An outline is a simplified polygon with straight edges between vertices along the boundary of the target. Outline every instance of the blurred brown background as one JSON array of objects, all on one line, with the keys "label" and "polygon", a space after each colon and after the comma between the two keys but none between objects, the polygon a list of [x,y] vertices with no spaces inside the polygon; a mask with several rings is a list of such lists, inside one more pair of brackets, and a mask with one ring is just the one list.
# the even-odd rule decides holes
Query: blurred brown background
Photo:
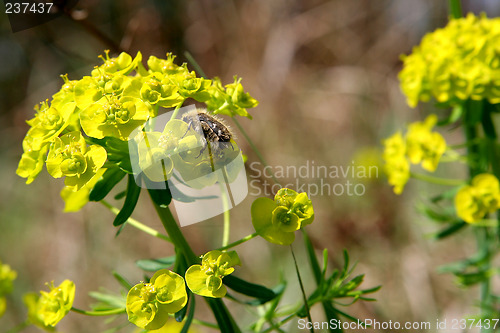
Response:
[{"label": "blurred brown background", "polygon": [[[59,193],[63,182],[51,178],[45,171],[29,186],[14,174],[22,151],[21,142],[27,130],[26,120],[34,117],[33,105],[51,96],[62,84],[59,74],[69,73],[69,79],[79,79],[102,61],[96,57],[106,49],[134,53],[141,51],[145,61],[151,54],[163,58],[166,52],[178,54],[178,63],[185,61],[184,51],[190,51],[209,77],[219,76],[223,83],[230,83],[234,74],[242,77],[244,86],[261,104],[251,112],[254,120],[239,120],[271,166],[301,166],[307,163],[327,166],[378,165],[374,155],[381,147],[381,141],[408,122],[423,118],[429,107],[410,110],[399,88],[397,74],[401,66],[400,55],[411,51],[425,33],[445,25],[447,21],[447,2],[430,0],[399,0],[207,1],[156,0],[140,1],[113,1],[81,0],[71,14],[37,27],[12,34],[6,14],[0,14],[0,259],[18,272],[14,293],[8,298],[9,309],[0,322],[0,333],[24,320],[25,312],[21,299],[23,292],[43,290],[45,281],[55,280],[57,284],[67,277],[78,285],[75,306],[87,309],[91,299],[85,295],[102,287],[117,292],[121,289],[110,273],[115,270],[136,284],[144,274],[133,264],[136,259],[173,255],[171,246],[129,227],[115,240],[112,224],[113,215],[98,203],[90,203],[81,212],[65,214]],[[384,286],[375,296],[378,302],[357,304],[344,310],[355,316],[383,321],[430,321],[457,318],[476,313],[476,290],[463,290],[455,285],[452,276],[437,274],[437,267],[472,254],[475,247],[467,231],[452,239],[437,242],[427,239],[425,235],[440,228],[419,214],[416,208],[434,188],[410,182],[402,196],[394,196],[380,169],[376,179],[351,179],[356,184],[363,184],[365,192],[362,196],[324,195],[312,196],[316,214],[315,222],[307,228],[319,253],[322,248],[328,248],[332,266],[340,266],[344,247],[358,264],[355,273],[366,274],[364,287]],[[235,274],[250,280],[271,286],[278,283],[281,273],[290,281],[284,302],[294,303],[300,300],[289,249],[255,239],[237,248],[244,264]],[[222,217],[183,228],[196,252],[201,253],[219,246],[222,238]],[[231,212],[232,241],[253,232],[250,220],[250,204],[259,194],[257,188],[269,190],[254,170],[247,169],[250,180],[256,180],[248,198]],[[62,332],[98,332],[126,322],[125,316],[108,325],[104,319],[71,314],[58,325]],[[491,17],[500,15],[500,3],[493,0],[470,0],[463,3],[464,11],[485,12]],[[160,231],[162,226],[144,194],[133,216]],[[312,281],[299,234],[294,245],[301,261],[307,290],[313,290]],[[252,313],[239,306],[230,306],[244,328],[254,319]],[[252,163],[259,160],[240,133],[237,142]],[[211,314],[199,303],[198,318],[213,322]],[[323,320],[321,306],[315,306],[312,313],[314,320]],[[460,143],[460,134],[444,133],[450,143]],[[346,178],[323,180],[330,184],[345,183]],[[312,184],[319,180],[307,176],[301,183]],[[295,321],[285,331],[298,332]],[[119,332],[134,332],[132,324]],[[281,177],[284,184],[297,180]]]}]

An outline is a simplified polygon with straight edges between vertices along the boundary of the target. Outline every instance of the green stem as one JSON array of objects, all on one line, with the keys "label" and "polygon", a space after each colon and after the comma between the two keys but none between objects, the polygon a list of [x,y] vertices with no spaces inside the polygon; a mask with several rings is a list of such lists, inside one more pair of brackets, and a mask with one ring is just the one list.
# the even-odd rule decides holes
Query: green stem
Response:
[{"label": "green stem", "polygon": [[181,108],[182,104],[179,104],[174,110],[170,119],[170,120],[175,119],[176,119],[178,113],[180,108]]},{"label": "green stem", "polygon": [[266,333],[270,332],[275,329],[277,328],[275,327],[280,327],[295,317],[295,314],[292,314],[278,322],[275,326],[270,327],[262,332],[262,333]]},{"label": "green stem", "polygon": [[126,309],[124,308],[102,311],[87,311],[72,307],[71,311],[81,314],[91,316],[106,316],[119,314],[126,313]]},{"label": "green stem", "polygon": [[230,233],[230,222],[229,199],[227,195],[225,187],[227,183],[227,181],[225,184],[219,183],[221,192],[221,196],[224,213],[223,214],[224,219],[223,236],[222,243],[222,247],[226,247],[229,243]]},{"label": "green stem", "polygon": [[226,245],[217,249],[217,250],[221,251],[226,250],[230,248],[234,247],[245,242],[254,238],[258,236],[257,232],[249,235],[244,237],[241,239]]},{"label": "green stem", "polygon": [[188,61],[194,68],[195,72],[197,72],[201,77],[206,78],[207,78],[205,73],[191,54],[190,52],[186,51],[185,50],[184,55]]},{"label": "green stem", "polygon": [[[149,227],[138,221],[130,217],[129,217],[127,221],[128,224],[134,227],[139,230],[144,232],[154,237],[170,242],[172,242],[170,238],[169,237],[165,235],[160,233],[154,229]],[[117,208],[113,206],[104,200],[99,201],[114,214],[116,215],[121,211]]]},{"label": "green stem", "polygon": [[464,184],[464,180],[454,179],[445,179],[431,176],[426,174],[422,174],[410,173],[410,176],[413,178],[428,182],[429,183],[440,185],[451,186],[456,186]]},{"label": "green stem", "polygon": [[183,254],[186,260],[188,266],[199,263],[199,259],[193,251],[189,245],[177,224],[168,206],[166,207],[161,207],[152,200],[155,208],[166,231],[175,247],[180,250]]},{"label": "green stem", "polygon": [[[309,257],[309,261],[312,272],[315,279],[316,285],[319,286],[321,282],[322,275],[322,271],[317,260],[312,243],[304,227],[301,230],[303,234],[304,241]],[[322,302],[322,306],[327,320],[338,320],[337,310],[332,306],[330,301]],[[330,332],[344,332],[339,326],[335,329],[330,329]]]},{"label": "green stem", "polygon": [[193,323],[200,326],[203,326],[211,328],[217,329],[220,327],[216,324],[210,323],[205,321],[194,318],[193,319]]},{"label": "green stem", "polygon": [[[199,259],[195,254],[189,245],[176,222],[168,206],[164,207],[159,206],[152,198],[152,201],[160,219],[166,231],[175,246],[184,256],[188,267],[194,264],[199,264]],[[234,320],[231,314],[221,299],[216,299],[208,297],[204,297],[205,300],[209,305],[217,321],[222,333],[241,333],[240,329]]]},{"label": "green stem", "polygon": [[[482,101],[468,101],[464,110],[463,119],[463,123],[466,140],[468,144],[467,149],[467,154],[469,162],[469,172],[470,178],[472,178],[483,171],[480,164],[476,162],[480,154],[479,146],[477,143],[478,138],[479,138],[477,126],[481,118],[484,117],[483,113],[487,112]],[[489,269],[491,266],[490,260],[491,262],[488,228],[476,228],[475,233],[478,251],[486,254],[487,259],[480,268],[483,269]],[[490,277],[481,282],[480,289],[480,302],[482,315],[487,315],[488,312],[491,305],[490,284]],[[482,327],[480,332],[488,332],[491,330]]]},{"label": "green stem", "polygon": [[449,0],[450,14],[453,17],[451,18],[457,19],[462,17],[462,10],[461,1],[459,0]]},{"label": "green stem", "polygon": [[[489,248],[489,234],[487,228],[480,228],[475,230],[476,234],[477,244],[479,251],[485,253],[489,254],[490,249]],[[489,308],[490,302],[490,284],[489,279],[481,283],[481,288],[480,292],[481,296],[481,306],[486,306],[484,307]],[[481,269],[486,271],[491,268],[490,260],[488,258],[482,266]],[[489,258],[489,255],[486,256]]]},{"label": "green stem", "polygon": [[[304,302],[304,306],[307,314],[307,317],[310,323],[312,323],[312,319],[310,313],[310,311],[306,294],[304,288],[299,269],[292,245],[290,245],[290,248],[295,266],[296,272],[298,279],[300,287]],[[310,333],[314,333],[314,329],[312,326],[310,329]]]}]

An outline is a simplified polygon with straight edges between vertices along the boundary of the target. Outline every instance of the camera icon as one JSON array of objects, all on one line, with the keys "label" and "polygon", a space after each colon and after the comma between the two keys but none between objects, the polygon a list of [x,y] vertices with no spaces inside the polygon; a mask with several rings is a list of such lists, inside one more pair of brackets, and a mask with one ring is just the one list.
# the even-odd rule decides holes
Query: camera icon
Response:
[{"label": "camera icon", "polygon": [[130,134],[128,143],[131,163],[137,185],[143,188],[169,190],[181,227],[200,222],[221,214],[242,202],[248,194],[247,179],[242,154],[225,125],[217,118],[193,106],[187,106],[174,111],[170,111],[151,119],[143,126],[137,128]]}]

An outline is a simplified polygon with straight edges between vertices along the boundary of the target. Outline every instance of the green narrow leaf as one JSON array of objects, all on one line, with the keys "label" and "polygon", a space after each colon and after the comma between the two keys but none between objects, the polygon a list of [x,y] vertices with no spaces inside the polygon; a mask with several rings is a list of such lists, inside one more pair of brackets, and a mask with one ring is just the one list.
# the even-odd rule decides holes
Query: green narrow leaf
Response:
[{"label": "green narrow leaf", "polygon": [[239,293],[252,297],[259,299],[262,302],[259,304],[263,304],[271,300],[278,295],[272,290],[260,285],[251,283],[232,275],[227,275],[229,276],[224,277],[223,282],[226,286]]},{"label": "green narrow leaf", "polygon": [[182,309],[175,313],[174,317],[177,322],[182,322],[184,318],[185,317],[191,300],[194,300],[194,297],[192,297],[192,292],[191,294],[190,290],[187,290],[187,294],[188,300],[186,304]]},{"label": "green narrow leaf", "polygon": [[119,228],[116,233],[115,236],[115,238],[119,236],[124,229],[126,225],[126,223],[123,223]]},{"label": "green narrow leaf", "polygon": [[322,278],[323,282],[326,278],[326,274],[328,265],[328,250],[325,248],[323,251],[323,263]]},{"label": "green narrow leaf", "polygon": [[302,229],[303,233],[304,241],[312,270],[317,284],[319,284],[321,280],[321,270],[313,247],[309,237],[304,229]]},{"label": "green narrow leaf", "polygon": [[171,267],[176,261],[176,256],[174,255],[175,256],[163,257],[165,258],[147,259],[143,259],[136,261],[136,265],[140,268],[145,271],[154,272],[161,269],[165,269]]},{"label": "green narrow leaf", "polygon": [[341,276],[347,276],[349,273],[349,256],[347,250],[344,249],[343,251],[344,263],[344,267]]},{"label": "green narrow leaf", "polygon": [[92,190],[89,195],[89,201],[95,201],[95,202],[103,200],[109,193],[114,187],[117,183],[118,184],[123,178],[127,174],[120,169],[115,167],[116,168],[110,168],[105,171],[102,177],[96,184]]},{"label": "green narrow leaf", "polygon": [[94,311],[102,311],[120,308],[125,308],[126,304],[126,295],[121,295],[119,296],[111,294],[108,292],[93,292],[89,292],[88,295],[100,303],[90,305]]},{"label": "green narrow leaf", "polygon": [[127,194],[122,208],[118,215],[115,218],[113,224],[115,226],[119,226],[126,222],[131,215],[137,203],[140,194],[141,188],[137,185],[133,175],[129,173],[128,177]]},{"label": "green narrow leaf", "polygon": [[438,239],[442,239],[451,235],[457,232],[466,226],[467,226],[467,223],[463,221],[460,221],[462,222],[452,224],[452,225],[440,231],[433,236],[433,238]]},{"label": "green narrow leaf", "polygon": [[493,139],[493,140],[497,138],[497,136],[494,124],[492,118],[492,114],[493,108],[491,104],[490,103],[486,103],[482,114],[482,118],[481,120],[484,133],[487,138]]},{"label": "green narrow leaf", "polygon": [[133,286],[122,276],[118,273],[118,272],[114,271],[112,273],[115,278],[126,290],[130,290]]},{"label": "green narrow leaf", "polygon": [[472,126],[480,123],[482,119],[482,115],[484,111],[484,101],[482,100],[473,100],[469,99],[467,102],[468,104],[466,108],[468,112],[464,112],[464,120],[466,124]]},{"label": "green narrow leaf", "polygon": [[438,195],[431,198],[431,202],[433,203],[437,203],[443,200],[453,200],[460,186],[457,186]]},{"label": "green narrow leaf", "polygon": [[125,197],[126,195],[126,191],[122,191],[120,192],[114,196],[115,201],[116,200],[119,200]]},{"label": "green narrow leaf", "polygon": [[206,297],[205,300],[209,305],[215,317],[221,333],[241,333],[241,331],[235,322],[233,318],[229,314],[227,309],[221,299],[209,298]]},{"label": "green narrow leaf", "polygon": [[455,220],[457,219],[454,215],[448,214],[444,212],[440,212],[436,211],[432,208],[426,205],[419,205],[417,208],[420,212],[422,214],[434,221],[441,222],[449,222]]},{"label": "green narrow leaf", "polygon": [[464,109],[463,104],[460,104],[453,107],[452,111],[449,116],[442,120],[438,121],[437,125],[440,126],[448,125],[453,123],[459,120],[461,117]]},{"label": "green narrow leaf", "polygon": [[460,273],[456,274],[459,285],[460,284],[464,286],[468,286],[480,283],[488,280],[497,273],[497,269],[486,269],[488,270],[483,270],[472,273],[468,273],[462,274]]},{"label": "green narrow leaf", "polygon": [[459,274],[471,267],[478,267],[487,263],[488,263],[491,258],[490,252],[484,250],[475,254],[468,258],[448,264],[440,266],[438,269],[438,273],[450,273]]},{"label": "green narrow leaf", "polygon": [[194,318],[195,310],[195,297],[190,297],[190,307],[188,315],[185,323],[180,333],[187,333],[189,329]]},{"label": "green narrow leaf", "polygon": [[[168,184],[168,182],[165,182],[166,189],[157,189],[149,188],[148,191],[149,192],[152,199],[157,205],[163,208],[167,207],[170,203],[171,203],[172,197]],[[148,181],[144,178],[147,186],[148,182]]]},{"label": "green narrow leaf", "polygon": [[[338,319],[338,313],[336,309],[332,306],[331,302],[327,301],[326,301],[322,303],[325,314],[325,316],[329,319],[327,320],[336,319],[334,320]],[[338,327],[334,329],[329,325],[330,326],[329,331],[332,332],[342,332],[342,330],[339,326],[341,325],[337,325],[337,326]]]},{"label": "green narrow leaf", "polygon": [[[317,284],[318,286],[321,282],[321,270],[313,247],[309,237],[304,229],[302,229],[306,248],[308,254],[309,260],[310,265]],[[329,321],[333,319],[335,320],[339,318],[338,317],[335,310],[329,301],[323,301],[322,304],[327,320]],[[342,332],[342,329],[333,329],[330,327],[328,332]]]}]

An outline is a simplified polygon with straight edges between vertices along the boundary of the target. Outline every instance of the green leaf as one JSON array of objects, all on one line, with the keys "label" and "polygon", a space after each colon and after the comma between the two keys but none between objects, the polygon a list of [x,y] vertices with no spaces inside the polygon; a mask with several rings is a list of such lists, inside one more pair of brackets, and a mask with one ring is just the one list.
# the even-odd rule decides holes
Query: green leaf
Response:
[{"label": "green leaf", "polygon": [[[187,333],[190,327],[194,317],[195,311],[195,297],[190,297],[190,307],[188,315],[185,323],[180,333]],[[190,294],[188,291],[188,295]],[[188,306],[184,307],[187,308],[187,307]]]},{"label": "green leaf", "polygon": [[418,209],[422,214],[426,216],[430,219],[439,222],[448,222],[456,220],[456,216],[454,215],[436,211],[432,208],[428,206],[424,205],[418,207]]},{"label": "green leaf", "polygon": [[174,317],[177,322],[182,322],[187,312],[189,301],[194,299],[195,298],[190,296],[192,296],[192,293],[187,290],[188,300],[188,304],[185,305],[182,309],[175,313]]},{"label": "green leaf", "polygon": [[205,298],[215,316],[218,325],[221,333],[241,333],[241,331],[228,311],[221,299],[209,298]]},{"label": "green leaf", "polygon": [[126,222],[131,215],[137,203],[140,194],[141,188],[137,185],[133,175],[129,174],[128,178],[127,195],[123,206],[121,210],[114,220],[113,225],[115,226],[119,226]]},{"label": "green leaf", "polygon": [[448,125],[454,123],[460,119],[462,115],[464,108],[462,104],[461,104],[454,106],[449,116],[444,119],[439,121],[436,126],[441,126]]},{"label": "green leaf", "polygon": [[[307,251],[311,268],[317,284],[319,286],[324,279],[322,276],[320,267],[315,253],[314,248],[306,231],[302,229],[303,236]],[[322,304],[325,315],[328,321],[338,319],[338,317],[335,308],[332,306],[330,301],[323,301]],[[329,332],[342,332],[341,328],[335,329],[329,328]],[[326,267],[324,267],[325,271],[326,273]]]},{"label": "green leaf", "polygon": [[453,200],[460,186],[457,186],[438,195],[431,198],[431,202],[433,203],[437,203],[443,200]]},{"label": "green leaf", "polygon": [[171,202],[172,198],[172,196],[167,182],[165,182],[166,189],[148,189],[148,193],[149,192],[152,199],[157,205],[163,208],[167,207]]},{"label": "green leaf", "polygon": [[[334,319],[338,319],[338,314],[337,316],[338,311],[332,306],[331,302],[327,301],[326,301],[322,303],[325,314],[325,315],[328,319],[329,320]],[[342,332],[342,328],[338,327],[335,329],[334,329],[330,327],[329,330],[331,332]]]},{"label": "green leaf", "polygon": [[470,112],[464,112],[464,120],[467,125],[473,126],[479,123],[480,123],[484,109],[484,100],[474,100],[470,99],[467,101],[468,105],[464,107]]},{"label": "green leaf", "polygon": [[440,266],[438,269],[438,273],[450,273],[459,274],[463,272],[470,267],[478,267],[487,263],[491,258],[489,251],[485,251],[483,250],[466,259],[462,260],[452,263]]},{"label": "green leaf", "polygon": [[460,273],[456,274],[458,283],[464,286],[469,286],[483,282],[488,280],[497,273],[497,269],[489,269],[485,270],[481,270],[473,273]]},{"label": "green leaf", "polygon": [[486,103],[482,114],[482,118],[481,120],[484,133],[487,138],[495,140],[497,136],[495,128],[492,117],[492,113],[493,109],[491,104],[490,103]]},{"label": "green leaf", "polygon": [[136,265],[143,270],[153,272],[157,271],[161,269],[165,269],[171,267],[176,261],[176,256],[174,255],[175,256],[163,257],[165,258],[149,259],[144,259],[136,261]]},{"label": "green leaf", "polygon": [[462,221],[458,223],[453,223],[453,224],[440,231],[434,235],[433,234],[433,238],[438,239],[442,239],[451,235],[457,232],[466,226],[467,226],[467,222]]},{"label": "green leaf", "polygon": [[115,201],[116,200],[119,200],[125,197],[127,192],[126,191],[122,191],[120,192],[114,196]]},{"label": "green leaf", "polygon": [[275,298],[277,295],[274,291],[266,287],[256,284],[251,283],[232,275],[227,275],[229,276],[224,277],[223,282],[226,286],[239,293],[252,297],[257,298],[260,302],[261,305]]},{"label": "green leaf", "polygon": [[106,291],[104,292],[89,292],[89,296],[98,301],[98,303],[91,305],[92,310],[97,311],[102,311],[115,309],[120,308],[125,308],[126,304],[126,297],[123,295],[119,295],[119,296],[111,294],[111,292]]},{"label": "green leaf", "polygon": [[121,170],[122,169],[116,168],[108,168],[105,172],[101,178],[96,184],[89,194],[89,201],[94,201],[96,202],[104,199],[107,195],[113,188],[117,184],[123,179],[126,173]]},{"label": "green leaf", "polygon": [[118,273],[114,271],[113,270],[113,275],[118,282],[127,290],[131,289],[134,286],[128,282],[125,278]]},{"label": "green leaf", "polygon": [[312,244],[308,235],[304,229],[302,229],[302,233],[303,235],[304,241],[309,259],[310,264],[315,278],[316,283],[319,284],[321,280],[321,276],[322,276],[320,267]]}]

